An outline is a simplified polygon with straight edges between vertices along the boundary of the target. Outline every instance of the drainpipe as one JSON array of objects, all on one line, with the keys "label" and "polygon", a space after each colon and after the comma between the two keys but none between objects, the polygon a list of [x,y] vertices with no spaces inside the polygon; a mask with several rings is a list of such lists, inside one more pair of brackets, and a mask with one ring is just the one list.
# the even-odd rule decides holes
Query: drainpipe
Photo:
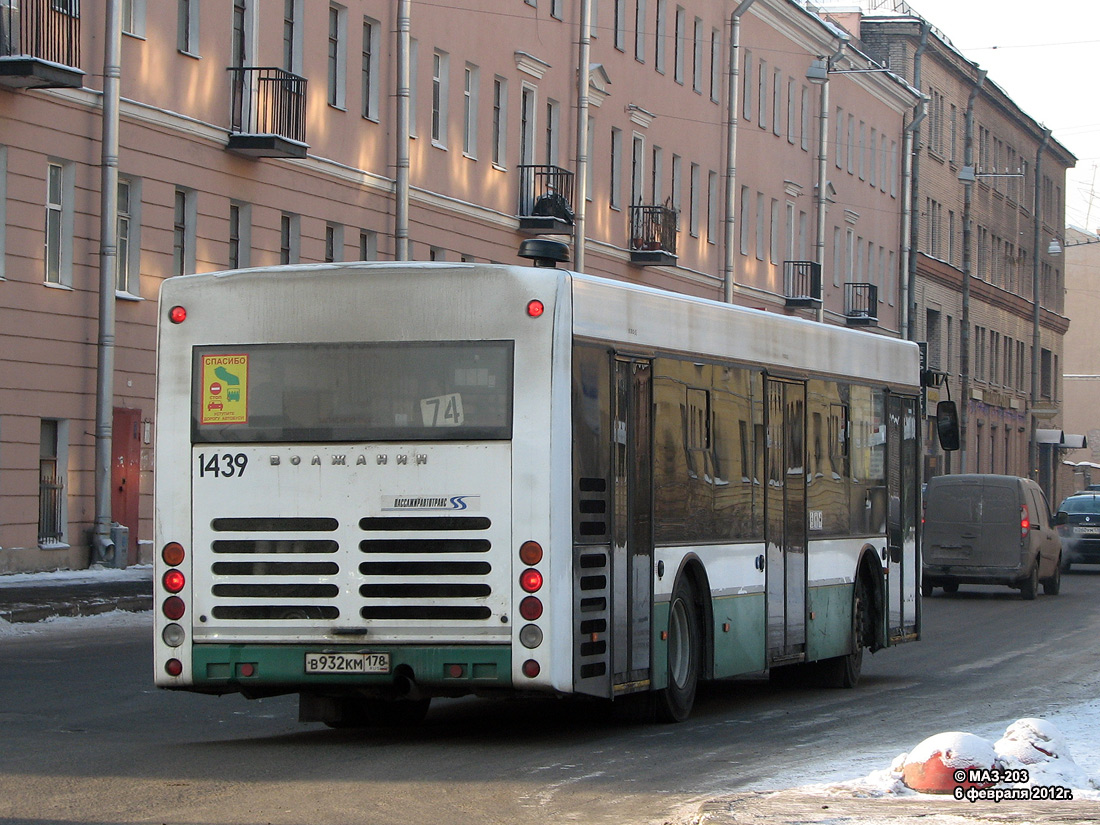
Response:
[{"label": "drainpipe", "polygon": [[1032,410],[1030,432],[1029,457],[1029,474],[1038,483],[1041,478],[1039,463],[1040,451],[1035,439],[1038,421],[1034,411],[1039,407],[1041,395],[1040,377],[1041,323],[1040,255],[1041,249],[1042,199],[1041,195],[1042,183],[1042,159],[1051,135],[1051,130],[1043,126],[1042,138],[1036,153],[1033,211],[1034,220],[1033,239],[1033,274],[1032,295],[1033,299],[1031,377],[1031,404]]},{"label": "drainpipe", "polygon": [[585,232],[588,172],[588,137],[591,31],[591,0],[581,0],[578,60],[578,86],[577,91],[578,109],[576,135],[576,179],[575,184],[576,202],[574,216],[574,270],[582,273],[585,269]]},{"label": "drainpipe", "polygon": [[903,207],[901,235],[902,239],[902,265],[901,270],[905,275],[902,280],[901,289],[901,306],[902,316],[900,320],[902,335],[908,340],[915,340],[915,326],[911,302],[915,302],[915,266],[911,263],[915,258],[913,251],[914,206],[912,193],[916,186],[916,159],[914,155],[914,148],[919,142],[918,132],[921,123],[926,116],[928,99],[922,96],[916,108],[913,120],[905,127],[903,145],[903,162],[904,166],[902,182],[903,188],[902,203]]},{"label": "drainpipe", "polygon": [[836,52],[825,61],[825,75],[821,87],[820,103],[821,113],[819,124],[819,151],[817,159],[817,178],[815,202],[816,214],[815,259],[822,274],[822,295],[816,311],[815,319],[819,322],[824,322],[824,269],[827,198],[828,132],[828,122],[830,102],[830,84],[828,75],[837,61],[842,57],[850,38],[842,33],[839,37],[839,44]]},{"label": "drainpipe", "polygon": [[92,543],[92,563],[111,563],[124,567],[125,559],[114,559],[115,554],[127,552],[128,548],[116,548],[111,540],[113,400],[117,254],[117,218],[121,37],[121,0],[108,0],[106,8],[103,94],[102,101],[100,240],[99,314],[95,438],[95,516]]},{"label": "drainpipe", "polygon": [[394,260],[399,261],[408,261],[409,217],[410,124],[410,0],[398,0],[397,39],[397,121],[395,191]]},{"label": "drainpipe", "polygon": [[724,299],[727,303],[732,303],[735,283],[735,258],[734,245],[737,202],[736,166],[738,115],[740,105],[739,94],[739,63],[741,18],[756,0],[743,0],[731,14],[730,50],[728,74],[727,117],[726,194],[724,225],[724,261],[723,265]]},{"label": "drainpipe", "polygon": [[[912,218],[920,214],[919,203],[920,159],[921,142],[919,128],[926,111],[926,99],[920,102],[920,113],[916,115],[911,126],[911,147],[906,156],[911,164],[909,198],[903,201],[903,208],[908,208],[910,212],[909,234],[907,240],[910,250],[910,255],[902,271],[905,275],[905,289],[907,293],[903,305],[906,321],[902,332],[908,340],[915,340],[916,336],[915,326],[916,322],[914,307],[909,303],[915,301],[916,289],[917,261],[916,255],[911,253],[920,248],[919,221]],[[922,58],[927,48],[931,24],[922,19],[919,42],[913,58],[913,86],[920,94],[922,85]]]},{"label": "drainpipe", "polygon": [[968,473],[967,460],[968,452],[967,435],[970,394],[970,365],[969,361],[970,341],[970,293],[972,232],[971,224],[972,193],[975,177],[973,154],[974,106],[987,74],[985,70],[978,70],[977,77],[969,96],[965,118],[964,166],[969,168],[973,174],[964,182],[962,305],[960,352],[960,373],[961,395],[959,407],[960,453],[960,473]]}]

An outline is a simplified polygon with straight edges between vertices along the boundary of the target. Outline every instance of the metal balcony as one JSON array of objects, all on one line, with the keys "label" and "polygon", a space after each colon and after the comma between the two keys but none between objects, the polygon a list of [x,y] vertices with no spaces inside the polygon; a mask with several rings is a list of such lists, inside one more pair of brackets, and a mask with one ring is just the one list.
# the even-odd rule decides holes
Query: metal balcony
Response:
[{"label": "metal balcony", "polygon": [[0,85],[19,89],[50,88],[80,88],[83,84],[83,72],[79,69],[80,55],[80,29],[79,0],[4,0],[0,5]]},{"label": "metal balcony", "polygon": [[250,157],[301,158],[306,156],[308,145],[305,141],[305,127],[306,79],[279,68],[269,67],[228,67],[232,80],[232,100],[231,127],[227,148]]},{"label": "metal balcony", "polygon": [[784,261],[784,283],[785,305],[792,308],[807,308],[820,306],[822,298],[821,267],[819,263],[811,261]]},{"label": "metal balcony", "polygon": [[877,286],[869,283],[854,283],[850,282],[845,284],[845,295],[844,312],[846,323],[850,326],[869,326],[876,325],[878,320],[877,313],[878,307]]},{"label": "metal balcony", "polygon": [[635,205],[630,207],[630,258],[632,264],[643,266],[650,265],[674,265],[677,260],[676,242],[677,238],[678,212],[670,207],[662,205]]},{"label": "metal balcony", "polygon": [[521,231],[532,235],[553,234],[570,234],[574,221],[573,197],[574,179],[572,172],[554,165],[519,165],[520,177],[518,215]]}]

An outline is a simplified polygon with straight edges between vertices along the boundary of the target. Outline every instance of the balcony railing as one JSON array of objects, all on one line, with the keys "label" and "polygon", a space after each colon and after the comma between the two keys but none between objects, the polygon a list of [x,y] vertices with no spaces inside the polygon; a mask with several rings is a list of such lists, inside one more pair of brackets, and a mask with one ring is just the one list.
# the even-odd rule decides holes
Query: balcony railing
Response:
[{"label": "balcony railing", "polygon": [[677,236],[678,212],[666,205],[639,205],[630,206],[630,224],[631,230],[630,247],[631,263],[638,265],[656,265],[675,264],[677,257]]},{"label": "balcony railing", "polygon": [[854,283],[850,282],[845,284],[845,299],[844,312],[847,324],[852,326],[863,325],[873,325],[877,324],[878,298],[876,285],[868,283]]},{"label": "balcony railing", "polygon": [[552,165],[519,165],[520,177],[518,214],[521,231],[533,234],[568,234],[574,222],[573,196],[574,188],[574,177],[571,171]]},{"label": "balcony railing", "polygon": [[0,0],[0,85],[16,88],[81,88],[84,74],[80,69],[80,27],[79,0]]},{"label": "balcony railing", "polygon": [[306,79],[279,68],[267,67],[228,67],[232,80],[232,98],[231,129],[228,148],[253,157],[305,157],[308,147],[305,141],[305,127]]},{"label": "balcony railing", "polygon": [[809,261],[784,261],[784,278],[785,302],[787,307],[797,308],[814,307],[820,305],[822,296],[821,265],[816,262]]}]

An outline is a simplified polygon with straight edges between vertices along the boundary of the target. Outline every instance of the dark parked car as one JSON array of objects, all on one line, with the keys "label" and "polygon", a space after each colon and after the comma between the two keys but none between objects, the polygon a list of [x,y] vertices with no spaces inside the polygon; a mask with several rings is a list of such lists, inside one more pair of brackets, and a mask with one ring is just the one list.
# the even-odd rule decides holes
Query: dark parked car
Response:
[{"label": "dark parked car", "polygon": [[927,485],[923,537],[922,594],[928,596],[937,586],[954,593],[960,584],[1000,584],[1019,589],[1024,599],[1035,599],[1040,583],[1047,595],[1057,595],[1060,589],[1060,538],[1052,523],[1046,499],[1038,485],[1030,479],[990,474],[959,474],[933,477]]},{"label": "dark parked car", "polygon": [[1071,565],[1077,563],[1100,564],[1100,492],[1082,492],[1067,497],[1060,505],[1054,519],[1062,542],[1062,570],[1068,571]]}]

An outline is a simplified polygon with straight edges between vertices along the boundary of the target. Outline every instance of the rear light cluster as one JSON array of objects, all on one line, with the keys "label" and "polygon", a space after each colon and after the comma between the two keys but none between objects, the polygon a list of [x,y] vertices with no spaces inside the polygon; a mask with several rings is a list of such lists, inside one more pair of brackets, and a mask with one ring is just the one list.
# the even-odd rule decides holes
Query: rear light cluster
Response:
[{"label": "rear light cluster", "polygon": [[[540,646],[543,640],[543,630],[533,622],[543,615],[543,605],[540,598],[536,595],[541,589],[544,583],[543,573],[536,566],[543,561],[543,549],[536,541],[525,541],[519,549],[519,560],[526,566],[520,574],[519,582],[523,591],[529,594],[522,599],[519,606],[520,615],[527,623],[519,631],[519,642],[526,648],[532,650]],[[529,678],[536,678],[542,670],[538,660],[528,659],[522,664],[522,673]]]},{"label": "rear light cluster", "polygon": [[[162,632],[162,639],[168,647],[177,648],[183,644],[186,636],[185,629],[177,622],[186,614],[186,602],[178,595],[186,585],[186,576],[179,566],[183,564],[187,554],[184,549],[178,542],[170,542],[163,547],[161,557],[168,568],[161,578],[161,585],[167,596],[162,603],[162,614],[172,622],[165,626]],[[182,674],[183,664],[179,658],[171,658],[164,664],[167,675],[175,677]]]},{"label": "rear light cluster", "polygon": [[1029,513],[1027,505],[1021,505],[1020,525],[1021,527],[1021,539],[1027,539],[1031,527],[1031,523],[1029,517]]}]

